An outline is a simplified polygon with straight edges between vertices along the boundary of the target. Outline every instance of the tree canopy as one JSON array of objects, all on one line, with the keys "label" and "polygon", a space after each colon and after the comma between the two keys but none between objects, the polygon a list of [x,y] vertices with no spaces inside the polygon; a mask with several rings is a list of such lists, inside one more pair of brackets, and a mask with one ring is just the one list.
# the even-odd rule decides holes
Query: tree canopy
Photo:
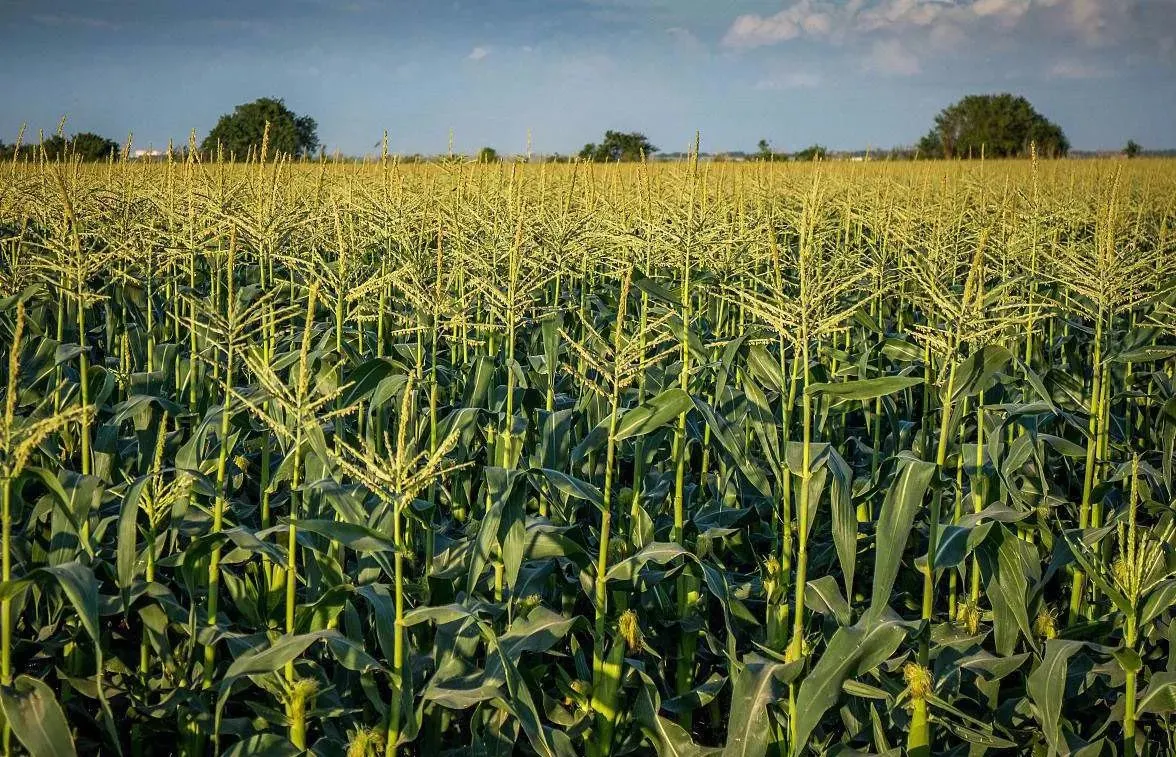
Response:
[{"label": "tree canopy", "polygon": [[[45,139],[42,144],[26,143],[20,147],[22,155],[32,156],[38,154],[42,148],[49,160],[65,159],[87,161],[100,161],[119,156],[121,148],[118,142],[90,132],[81,132],[68,139],[60,135],[54,135]],[[0,141],[0,159],[8,160],[12,159],[17,149],[16,145],[6,145]]]},{"label": "tree canopy", "polygon": [[299,116],[288,108],[282,99],[270,98],[260,98],[252,102],[236,106],[233,113],[222,115],[201,145],[201,152],[215,153],[219,148],[227,158],[230,154],[238,159],[244,159],[250,152],[260,149],[267,121],[270,125],[268,151],[300,156],[312,154],[319,146],[316,121],[308,115]]},{"label": "tree canopy", "polygon": [[652,145],[644,134],[637,132],[622,132],[607,130],[600,144],[592,143],[586,144],[579,154],[580,158],[593,161],[638,161],[657,152],[658,148]]},{"label": "tree canopy", "polygon": [[792,158],[797,161],[806,161],[821,160],[826,158],[828,154],[828,148],[819,144],[814,144],[793,154]]},{"label": "tree canopy", "polygon": [[970,95],[943,110],[936,116],[933,129],[918,143],[921,154],[933,157],[1017,157],[1026,156],[1034,144],[1039,155],[1050,157],[1063,156],[1068,152],[1070,145],[1061,127],[1041,115],[1024,97],[1006,93],[991,95]]}]

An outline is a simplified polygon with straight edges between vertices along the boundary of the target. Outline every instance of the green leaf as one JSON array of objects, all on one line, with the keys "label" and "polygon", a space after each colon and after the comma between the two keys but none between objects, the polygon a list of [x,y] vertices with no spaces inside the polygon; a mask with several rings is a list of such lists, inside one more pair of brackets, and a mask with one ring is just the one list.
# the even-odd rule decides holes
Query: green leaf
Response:
[{"label": "green leaf", "polygon": [[938,570],[955,568],[962,564],[967,557],[985,538],[991,529],[994,521],[987,521],[977,526],[944,525],[941,532],[934,563]]},{"label": "green leaf", "polygon": [[1140,363],[1166,360],[1176,355],[1176,346],[1168,345],[1152,345],[1126,350],[1110,357],[1108,362],[1119,363]]},{"label": "green leaf", "polygon": [[497,552],[502,552],[503,542],[515,519],[514,514],[507,506],[515,483],[523,475],[523,471],[488,466],[483,469],[488,495],[492,503],[478,529],[467,575],[467,592],[473,593],[482,577],[493,555]]},{"label": "green leaf", "polygon": [[669,304],[680,305],[681,301],[678,293],[671,290],[667,287],[652,279],[645,277],[633,280],[632,285],[655,299],[657,299]]},{"label": "green leaf", "polygon": [[153,405],[174,417],[183,414],[183,408],[169,400],[154,396],[139,394],[130,397],[113,408],[114,412],[113,416],[107,421],[110,425],[117,426],[127,419],[140,413],[147,413]]},{"label": "green leaf", "polygon": [[1037,709],[1043,733],[1049,745],[1048,756],[1067,751],[1060,727],[1061,715],[1063,707],[1069,659],[1083,646],[1083,642],[1061,639],[1054,639],[1046,641],[1044,659],[1029,675],[1027,681],[1027,691]]},{"label": "green leaf", "polygon": [[701,746],[693,742],[689,733],[679,725],[659,714],[659,696],[655,683],[643,672],[639,672],[642,683],[637,692],[637,699],[633,714],[634,719],[647,739],[652,743],[658,757],[706,757],[717,754],[720,750]]},{"label": "green leaf", "polygon": [[746,658],[739,672],[734,678],[729,717],[726,743],[722,753],[723,757],[761,757],[766,754],[772,743],[772,731],[768,707],[786,698],[787,688],[785,681],[785,672],[798,669],[801,662],[785,663],[767,659],[753,653]]},{"label": "green leaf", "polygon": [[393,659],[395,647],[394,632],[396,618],[394,600],[388,586],[381,584],[367,584],[356,589],[356,594],[367,602],[374,616],[373,623],[376,633],[376,639],[382,653],[387,661]]},{"label": "green leaf", "polygon": [[221,685],[223,691],[232,680],[244,676],[278,672],[289,662],[297,658],[312,644],[337,632],[332,630],[281,636],[268,647],[261,649],[251,649],[243,653],[232,662],[225,674],[225,678]]},{"label": "green leaf", "polygon": [[68,721],[51,688],[40,680],[27,675],[21,675],[16,678],[10,688],[0,689],[0,704],[5,718],[17,740],[23,745],[30,755],[37,757],[74,757],[76,753]]},{"label": "green leaf", "polygon": [[1128,647],[1122,647],[1117,649],[1113,650],[1112,655],[1119,663],[1123,670],[1128,673],[1138,672],[1144,667],[1142,659],[1137,651]]},{"label": "green leaf", "polygon": [[117,534],[116,571],[119,588],[125,592],[133,581],[138,552],[137,548],[138,534],[137,524],[138,502],[146,485],[152,478],[148,475],[137,479],[125,493],[120,509]]},{"label": "green leaf", "polygon": [[852,488],[853,472],[847,462],[830,446],[824,459],[826,468],[831,474],[830,504],[831,508],[831,528],[839,564],[841,568],[846,596],[852,596],[854,592],[853,586],[856,566],[858,526],[855,509],[852,502]]},{"label": "green leaf", "polygon": [[748,349],[747,366],[748,370],[755,381],[778,394],[784,393],[787,382],[782,370],[780,361],[761,345],[754,344]]},{"label": "green leaf", "polygon": [[1146,629],[1149,624],[1163,613],[1176,607],[1176,579],[1168,579],[1155,586],[1148,594],[1140,613],[1139,628]]},{"label": "green leaf", "polygon": [[996,656],[982,650],[959,660],[958,664],[960,668],[975,671],[984,678],[991,681],[998,681],[1020,668],[1031,655],[1027,653],[1005,656]]},{"label": "green leaf", "polygon": [[796,742],[792,746],[792,755],[799,755],[826,711],[836,703],[848,678],[860,676],[876,667],[892,655],[907,634],[905,624],[900,621],[866,617],[853,626],[840,627],[834,634],[821,658],[801,683],[797,698]]},{"label": "green leaf", "polygon": [[1014,357],[1010,351],[1000,345],[988,344],[975,351],[956,368],[954,391],[952,397],[953,404],[963,397],[975,395],[992,387],[996,374]]},{"label": "green leaf", "polygon": [[284,550],[273,542],[264,540],[265,535],[287,532],[288,525],[282,524],[267,529],[263,532],[252,532],[247,528],[240,526],[204,535],[192,541],[186,550],[171,555],[158,561],[157,565],[171,565],[179,562],[191,569],[218,546],[230,542],[240,549],[265,555],[267,559],[282,567],[288,564]]},{"label": "green leaf", "polygon": [[665,701],[661,705],[661,709],[676,715],[694,711],[712,702],[726,686],[727,678],[715,672],[703,683],[698,685],[694,689]]},{"label": "green leaf", "polygon": [[851,608],[839,589],[836,579],[829,574],[807,582],[805,590],[806,605],[814,611],[832,615],[836,618],[839,625],[848,626],[851,622]]},{"label": "green leaf", "polygon": [[402,622],[406,628],[424,622],[432,622],[438,624],[445,624],[460,619],[467,618],[477,621],[477,616],[464,606],[456,603],[438,606],[424,606],[411,610],[406,613]]},{"label": "green leaf", "polygon": [[289,634],[279,637],[268,647],[261,649],[251,648],[239,655],[229,666],[219,686],[216,704],[215,718],[218,731],[222,711],[235,683],[243,677],[276,673],[303,654],[309,646],[317,641],[329,639],[350,643],[337,631],[330,629],[303,634]]},{"label": "green leaf", "polygon": [[72,562],[61,565],[38,569],[35,574],[51,577],[59,584],[78,616],[83,626],[97,647],[101,644],[101,635],[98,618],[99,607],[98,596],[98,583],[92,569],[77,562]]},{"label": "green leaf", "polygon": [[295,757],[305,752],[296,748],[287,738],[271,733],[262,733],[253,735],[237,742],[222,753],[221,757]]},{"label": "green leaf", "polygon": [[749,405],[748,415],[753,429],[762,449],[770,464],[777,469],[781,466],[783,460],[781,451],[779,419],[775,417],[766,394],[750,376],[745,376],[743,384],[745,396]]},{"label": "green leaf", "polygon": [[922,361],[924,357],[924,349],[916,344],[897,338],[889,338],[883,343],[882,354],[890,359],[900,363],[916,363]]},{"label": "green leaf", "polygon": [[321,519],[323,520],[299,520],[294,522],[296,529],[325,537],[359,553],[384,552],[395,552],[395,545],[391,539],[366,526],[341,521]]},{"label": "green leaf", "polygon": [[[557,644],[571,632],[575,627],[583,622],[579,616],[567,617],[541,606],[532,609],[525,619],[515,621],[507,631],[497,639],[503,656],[513,660],[520,660],[523,653],[545,652]],[[497,684],[505,681],[501,673],[500,656],[492,656],[487,659],[486,670],[487,681]]]},{"label": "green leaf", "polygon": [[925,380],[920,376],[886,376],[884,377],[833,383],[816,383],[807,387],[805,391],[813,395],[825,395],[842,400],[866,401],[898,392],[920,385]]},{"label": "green leaf", "polygon": [[1159,672],[1152,675],[1148,687],[1140,694],[1138,704],[1138,714],[1150,713],[1161,714],[1170,714],[1176,712],[1176,672]]},{"label": "green leaf", "polygon": [[350,385],[344,390],[341,399],[341,407],[348,407],[365,397],[376,389],[380,382],[391,375],[399,367],[395,362],[385,358],[373,358],[359,365],[347,376],[346,383]]},{"label": "green leaf", "polygon": [[545,468],[532,469],[531,473],[541,476],[549,483],[566,496],[587,501],[592,504],[599,510],[603,510],[603,495],[600,489],[587,482],[556,470]]},{"label": "green leaf", "polygon": [[732,595],[726,573],[702,561],[701,566],[705,585],[710,593],[716,598],[718,607],[722,613],[725,627],[727,631],[729,639],[735,639],[735,627],[732,621],[732,617],[736,617],[753,627],[759,625],[758,619],[749,611],[745,604]]},{"label": "green leaf", "polygon": [[1085,532],[1079,529],[1060,529],[1062,537],[1073,556],[1093,583],[1111,600],[1120,611],[1126,614],[1134,612],[1132,604],[1115,583],[1108,567],[1100,555],[1093,550],[1087,540],[1089,538],[1096,541],[1111,531],[1105,527],[1101,529],[1087,529]]},{"label": "green leaf", "polygon": [[982,577],[986,578],[985,590],[993,609],[995,644],[997,652],[1002,655],[1012,655],[1019,631],[1031,646],[1036,646],[1028,616],[1028,584],[1027,571],[1021,552],[1021,541],[1004,524],[994,528],[977,553]]},{"label": "green leaf", "polygon": [[479,623],[482,633],[488,640],[490,647],[487,656],[494,655],[500,665],[505,689],[507,696],[504,703],[509,711],[517,718],[531,746],[536,752],[545,757],[555,757],[564,751],[553,746],[528,687],[516,665],[514,660],[494,637],[491,629],[485,623]]},{"label": "green leaf", "polygon": [[872,614],[879,615],[888,604],[915,517],[921,506],[927,489],[937,469],[936,464],[907,456],[899,457],[899,468],[884,500],[878,523],[875,542],[875,565],[870,610]]},{"label": "green leaf", "polygon": [[681,414],[686,412],[694,405],[691,397],[682,389],[675,387],[664,391],[652,399],[625,412],[617,422],[615,437],[618,441],[649,433],[662,427],[677,419]]},{"label": "green leaf", "polygon": [[651,562],[659,565],[667,563],[678,557],[685,557],[689,559],[696,559],[692,553],[675,543],[655,542],[644,548],[636,554],[609,567],[606,577],[607,581],[622,580],[631,580],[647,564]]},{"label": "green leaf", "polygon": [[711,430],[712,436],[735,463],[750,483],[765,497],[771,496],[772,490],[769,481],[761,468],[749,457],[741,434],[736,433],[727,421],[705,402],[695,397],[692,403],[702,416]]}]

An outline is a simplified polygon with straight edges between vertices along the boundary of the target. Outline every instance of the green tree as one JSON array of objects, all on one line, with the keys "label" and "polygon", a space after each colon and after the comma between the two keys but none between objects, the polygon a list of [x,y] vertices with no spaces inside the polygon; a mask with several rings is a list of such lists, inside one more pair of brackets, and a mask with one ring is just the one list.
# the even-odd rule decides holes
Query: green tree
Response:
[{"label": "green tree", "polygon": [[931,157],[1020,157],[1029,155],[1031,145],[1035,145],[1039,155],[1050,157],[1064,156],[1071,146],[1061,127],[1040,114],[1024,97],[1003,93],[992,95],[969,95],[939,113],[931,130],[919,143],[919,153]]},{"label": "green tree", "polygon": [[86,162],[106,160],[112,156],[117,157],[120,151],[120,145],[115,141],[90,132],[84,132],[75,135],[68,140],[58,134],[44,140],[42,146],[48,159],[79,159]]},{"label": "green tree", "polygon": [[499,161],[499,155],[494,148],[488,146],[480,149],[477,155],[477,162],[482,163],[491,163]]},{"label": "green tree", "polygon": [[822,160],[826,158],[828,154],[828,148],[819,144],[814,144],[792,155],[792,158],[797,161],[803,161]]},{"label": "green tree", "polygon": [[1123,150],[1123,153],[1128,159],[1138,157],[1142,151],[1142,147],[1132,139],[1129,139],[1126,144]]},{"label": "green tree", "polygon": [[210,154],[216,153],[219,149],[227,156],[231,155],[238,159],[244,159],[251,151],[260,149],[267,121],[270,125],[268,151],[298,156],[312,154],[319,146],[316,121],[309,116],[299,116],[289,109],[282,99],[260,98],[252,102],[236,106],[233,113],[222,115],[201,145],[201,151]]},{"label": "green tree", "polygon": [[655,153],[659,149],[650,143],[646,136],[638,132],[629,132],[625,133],[609,130],[604,134],[604,139],[600,144],[592,143],[587,144],[579,153],[580,158],[593,161],[638,161]]},{"label": "green tree", "polygon": [[760,139],[757,145],[757,156],[763,160],[769,160],[773,158],[773,152],[767,139]]}]

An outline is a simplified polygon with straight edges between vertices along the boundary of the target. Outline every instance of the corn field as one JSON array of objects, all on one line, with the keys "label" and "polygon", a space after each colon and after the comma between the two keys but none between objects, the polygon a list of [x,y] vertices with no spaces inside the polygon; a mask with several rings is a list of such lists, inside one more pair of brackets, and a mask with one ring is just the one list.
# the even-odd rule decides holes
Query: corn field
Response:
[{"label": "corn field", "polygon": [[1176,755],[1176,169],[1162,161],[797,164],[437,164],[296,162],[261,151],[250,163],[29,161],[0,166],[0,351],[3,361],[0,695],[3,755],[667,755]]}]

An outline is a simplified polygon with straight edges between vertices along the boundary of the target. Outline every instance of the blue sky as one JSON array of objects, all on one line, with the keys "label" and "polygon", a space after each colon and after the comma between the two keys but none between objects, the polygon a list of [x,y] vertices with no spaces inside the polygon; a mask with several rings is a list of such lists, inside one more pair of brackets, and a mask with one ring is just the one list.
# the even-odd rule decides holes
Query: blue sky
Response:
[{"label": "blue sky", "polygon": [[1042,113],[1060,123],[1077,149],[1119,147],[1130,137],[1148,147],[1176,147],[1176,0],[389,0],[199,0],[0,0],[0,139],[11,143],[22,123],[51,132],[64,114],[68,131],[95,131],[120,140],[133,131],[138,147],[185,139],[192,128],[202,137],[222,113],[259,96],[282,96],[293,110],[315,117],[327,148],[354,154],[372,150],[386,128],[395,152],[443,152],[452,136],[459,152],[489,144],[504,152],[523,151],[529,131],[536,152],[574,151],[609,128],[644,131],[663,151],[685,149],[699,129],[705,150],[753,150],[760,137],[787,151],[818,141],[837,149],[910,144],[927,131],[936,112],[966,93],[1010,91],[1026,95]]}]

